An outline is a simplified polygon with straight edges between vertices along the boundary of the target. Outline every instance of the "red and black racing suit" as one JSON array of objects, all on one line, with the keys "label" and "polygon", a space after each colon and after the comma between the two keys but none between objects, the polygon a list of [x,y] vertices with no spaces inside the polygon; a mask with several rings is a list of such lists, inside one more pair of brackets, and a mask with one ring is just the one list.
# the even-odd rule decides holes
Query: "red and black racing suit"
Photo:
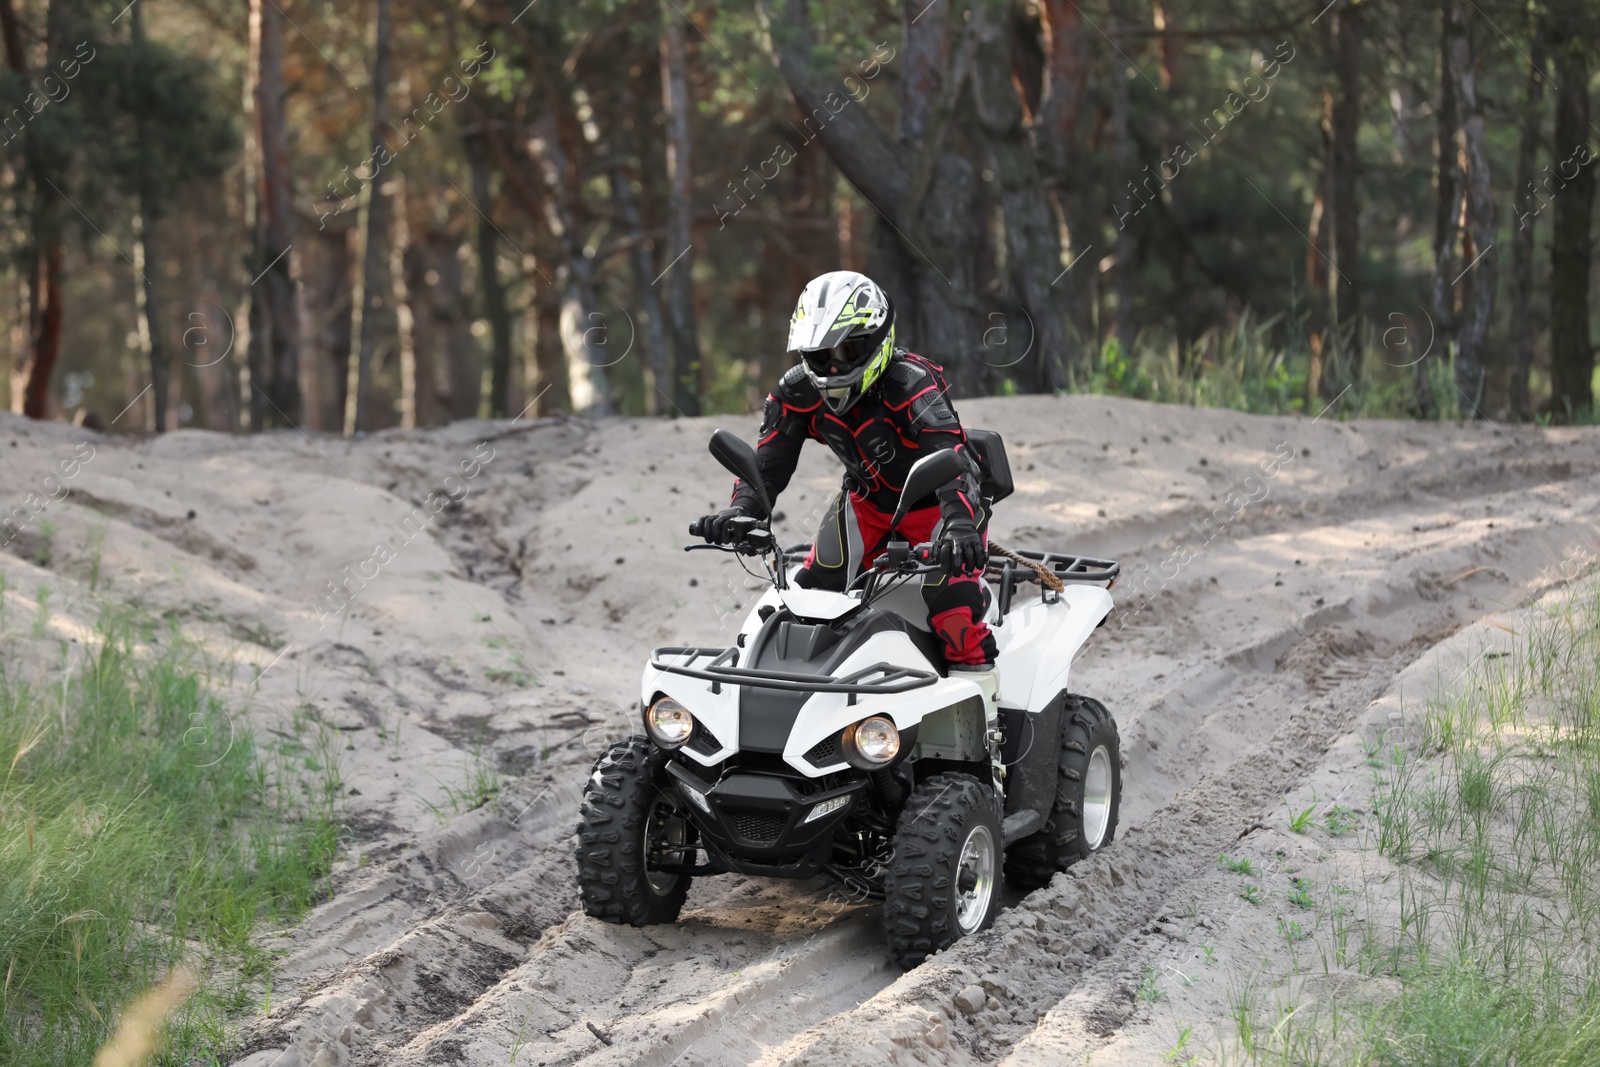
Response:
[{"label": "red and black racing suit", "polygon": [[[941,366],[903,350],[892,359],[879,381],[842,415],[830,411],[800,365],[789,370],[766,400],[757,450],[761,475],[774,502],[794,473],[802,445],[809,437],[826,442],[847,468],[842,490],[828,505],[797,583],[804,587],[843,590],[852,576],[878,559],[888,544],[890,522],[909,470],[916,461],[934,450],[951,449],[966,454],[971,472],[913,506],[901,524],[900,533],[913,544],[935,540],[941,521],[970,517],[987,543],[988,510],[980,496],[977,462],[956,412],[949,402]],[[937,574],[928,575],[922,588],[932,630],[941,638],[948,663],[972,665],[994,662],[996,643],[983,617],[989,592],[979,573]],[[753,489],[735,482],[734,503],[753,515],[762,511]]]}]

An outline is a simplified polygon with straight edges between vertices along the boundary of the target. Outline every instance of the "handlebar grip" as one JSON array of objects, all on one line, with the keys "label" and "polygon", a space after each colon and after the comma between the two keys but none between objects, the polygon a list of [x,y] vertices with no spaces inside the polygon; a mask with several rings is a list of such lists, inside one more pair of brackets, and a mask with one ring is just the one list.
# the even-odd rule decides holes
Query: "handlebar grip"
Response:
[{"label": "handlebar grip", "polygon": [[689,524],[688,531],[689,535],[697,537],[704,537],[706,520],[705,518],[695,520]]}]

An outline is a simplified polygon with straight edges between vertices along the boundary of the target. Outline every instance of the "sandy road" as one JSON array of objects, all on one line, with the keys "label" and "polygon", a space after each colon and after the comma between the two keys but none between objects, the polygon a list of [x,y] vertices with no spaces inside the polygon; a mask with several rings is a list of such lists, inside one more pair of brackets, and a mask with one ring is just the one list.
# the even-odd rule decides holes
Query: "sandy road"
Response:
[{"label": "sandy road", "polygon": [[[215,613],[261,622],[289,640],[280,682],[263,678],[262,694],[297,702],[345,739],[355,855],[333,900],[280,940],[285,957],[267,1014],[246,1026],[244,1064],[289,1067],[428,1063],[645,1064],[996,1062],[1021,1041],[1048,1058],[1034,1029],[1090,969],[1137,941],[1175,888],[1271,810],[1397,673],[1445,635],[1488,611],[1527,601],[1591,546],[1600,509],[1600,435],[1578,431],[1269,419],[1094,398],[1022,398],[965,403],[967,422],[1005,431],[1020,489],[996,514],[995,538],[1015,547],[1069,548],[1123,559],[1118,611],[1076,665],[1073,688],[1102,698],[1120,719],[1126,760],[1123,829],[1113,849],[1007,908],[994,928],[903,976],[886,967],[875,908],[852,905],[825,882],[789,884],[726,876],[697,883],[679,925],[641,930],[605,926],[576,914],[570,851],[578,790],[595,752],[630,728],[636,670],[652,644],[727,637],[753,593],[728,561],[678,552],[684,523],[724,497],[726,479],[702,451],[709,421],[457,425],[448,430],[325,444],[321,459],[287,437],[235,444],[192,433],[149,445],[107,445],[60,519],[70,533],[74,506],[112,516],[107,559],[140,575],[181,559],[189,585],[148,581],[141,594],[193,603],[193,584],[204,585]],[[346,608],[333,634],[306,605],[382,525],[426,496],[459,457],[487,440],[495,454],[468,494]],[[440,792],[483,759],[517,774],[494,804],[451,814]],[[834,480],[823,455],[810,455],[780,507],[797,541]],[[178,524],[148,480],[205,495],[199,518]],[[977,982],[991,1007],[970,1018],[951,1007],[954,993]],[[45,433],[24,442],[41,459],[66,444]]]},{"label": "sandy road", "polygon": [[[1080,664],[1075,687],[1108,699],[1121,717],[1128,761],[1126,831],[1117,849],[1015,905],[993,931],[902,977],[883,969],[873,908],[830,909],[826,884],[792,887],[723,878],[698,888],[681,927],[623,931],[574,915],[544,934],[525,958],[464,1012],[406,1042],[395,1061],[488,1063],[511,1057],[542,1064],[613,1063],[891,1062],[920,1054],[942,1062],[995,1059],[1073,989],[1075,976],[1156,915],[1170,890],[1267,813],[1402,667],[1443,636],[1489,609],[1525,598],[1577,544],[1600,504],[1595,458],[1584,468],[1558,443],[1539,456],[1475,427],[1453,432],[1445,447],[1425,450],[1404,436],[1374,449],[1360,438],[1397,427],[1285,427],[1318,439],[1268,483],[1268,494],[1214,534],[1180,510],[1100,532],[1091,547],[1121,555],[1135,580],[1188,544],[1195,552],[1169,583],[1151,582],[1099,636]],[[1001,1006],[972,1021],[950,1011],[951,994],[974,981],[983,984]],[[1019,450],[1023,464],[1071,468],[1048,447]],[[1127,456],[1131,490],[1150,489],[1160,475]],[[1321,449],[1343,479],[1305,463]],[[1029,533],[1016,517],[1006,538],[1019,544]]]}]

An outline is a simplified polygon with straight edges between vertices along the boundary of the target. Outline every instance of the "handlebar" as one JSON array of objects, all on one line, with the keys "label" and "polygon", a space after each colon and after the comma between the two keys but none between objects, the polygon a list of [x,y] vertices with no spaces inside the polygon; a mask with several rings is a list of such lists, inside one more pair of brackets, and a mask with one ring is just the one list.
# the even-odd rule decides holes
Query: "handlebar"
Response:
[{"label": "handlebar", "polygon": [[944,569],[935,556],[934,547],[929,541],[912,546],[902,541],[891,541],[874,566],[879,572],[890,571],[908,575],[926,573]]},{"label": "handlebar", "polygon": [[[737,516],[727,520],[725,527],[726,539],[724,543],[709,542],[705,544],[685,546],[685,551],[700,549],[716,549],[747,555],[759,555],[771,550],[775,543],[772,533],[762,520],[751,516]],[[691,536],[709,537],[708,522],[711,516],[691,522],[688,531]]]}]

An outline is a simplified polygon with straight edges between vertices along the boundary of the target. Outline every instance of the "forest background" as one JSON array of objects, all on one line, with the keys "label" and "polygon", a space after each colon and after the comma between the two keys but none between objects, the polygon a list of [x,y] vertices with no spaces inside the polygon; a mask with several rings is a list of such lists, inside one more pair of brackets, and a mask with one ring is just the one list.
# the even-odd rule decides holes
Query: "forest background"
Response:
[{"label": "forest background", "polygon": [[0,376],[12,410],[123,433],[174,430],[357,432],[526,413],[670,415],[752,410],[786,365],[786,323],[805,280],[828,269],[866,270],[895,298],[900,342],[945,364],[958,396],[1082,390],[1263,411],[1591,422],[1595,384],[1593,203],[1600,131],[1591,115],[1600,9],[1585,0],[1201,0],[1178,8],[1156,0],[763,0],[747,6],[692,0],[467,0],[442,4],[400,0],[0,0]]}]

